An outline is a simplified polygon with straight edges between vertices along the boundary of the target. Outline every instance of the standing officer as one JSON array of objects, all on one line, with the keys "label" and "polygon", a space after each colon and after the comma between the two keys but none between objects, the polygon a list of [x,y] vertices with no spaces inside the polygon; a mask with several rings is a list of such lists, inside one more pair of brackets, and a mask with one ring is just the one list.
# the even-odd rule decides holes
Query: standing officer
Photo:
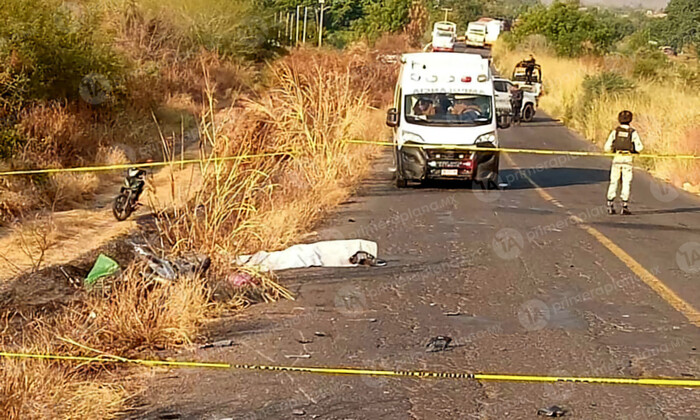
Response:
[{"label": "standing officer", "polygon": [[527,85],[532,83],[532,78],[535,67],[536,61],[533,55],[534,54],[529,54],[529,58],[527,60],[523,60],[526,65],[526,71],[525,73],[526,77],[526,81]]},{"label": "standing officer", "polygon": [[515,124],[520,124],[521,117],[521,113],[523,98],[523,91],[515,85],[511,89],[511,95],[510,99],[512,111],[512,122]]},{"label": "standing officer", "polygon": [[628,203],[633,175],[633,155],[642,151],[643,147],[639,136],[636,130],[629,126],[633,118],[633,113],[627,110],[623,110],[618,115],[619,126],[611,132],[605,144],[604,148],[605,152],[616,154],[613,159],[610,175],[610,182],[607,194],[607,206],[608,214],[615,214],[614,201],[617,195],[618,185],[620,178],[622,179],[622,184],[620,196],[622,203],[621,215],[629,215],[631,213],[628,207]]}]

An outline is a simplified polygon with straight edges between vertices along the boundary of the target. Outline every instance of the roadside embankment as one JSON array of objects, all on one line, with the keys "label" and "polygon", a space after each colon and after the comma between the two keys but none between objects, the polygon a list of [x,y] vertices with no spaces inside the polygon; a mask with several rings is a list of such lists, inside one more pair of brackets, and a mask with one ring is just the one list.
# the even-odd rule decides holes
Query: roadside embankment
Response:
[{"label": "roadside embankment", "polygon": [[[53,267],[38,270],[0,288],[0,346],[3,350],[49,354],[147,356],[160,356],[197,342],[203,335],[208,319],[255,302],[288,296],[286,291],[271,278],[250,273],[248,284],[238,288],[231,280],[236,271],[231,260],[238,252],[279,249],[297,240],[332,207],[347,198],[367,170],[377,148],[345,144],[346,139],[376,140],[384,131],[383,102],[394,83],[395,65],[381,63],[373,52],[361,46],[343,52],[302,49],[270,64],[261,76],[266,86],[256,96],[240,97],[229,105],[217,104],[211,74],[203,73],[205,105],[199,114],[203,164],[198,167],[200,187],[183,202],[164,200],[153,202],[154,217],[149,231],[140,236],[153,239],[166,258],[193,253],[210,255],[212,263],[206,276],[186,277],[171,283],[143,275],[147,264],[122,256],[130,252],[122,240],[104,251],[125,264],[107,288],[95,293],[68,285],[69,277],[83,279],[91,263],[79,258],[65,266],[68,274]],[[0,410],[10,418],[112,418],[124,411],[150,375],[149,371],[92,365],[80,366],[53,362],[0,359]],[[228,156],[246,156],[278,153],[286,155],[247,158],[214,164],[207,159]],[[189,182],[173,182],[165,187],[176,197],[193,187]]]}]

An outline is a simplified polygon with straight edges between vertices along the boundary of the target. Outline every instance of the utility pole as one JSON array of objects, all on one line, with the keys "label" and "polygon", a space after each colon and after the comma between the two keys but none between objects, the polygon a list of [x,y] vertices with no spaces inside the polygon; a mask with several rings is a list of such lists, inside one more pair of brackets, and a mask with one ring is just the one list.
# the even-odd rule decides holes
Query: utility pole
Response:
[{"label": "utility pole", "polygon": [[290,45],[292,44],[294,36],[294,17],[293,13],[289,12],[288,14],[289,30],[289,41]]},{"label": "utility pole", "polygon": [[299,44],[300,26],[300,5],[296,5],[296,40],[295,45],[298,46]]},{"label": "utility pole", "polygon": [[448,17],[448,13],[453,10],[451,9],[453,8],[443,8],[441,9],[445,12],[445,16],[444,21],[447,22]]},{"label": "utility pole", "polygon": [[276,13],[275,20],[278,28],[277,37],[277,41],[279,42],[281,39],[281,30],[282,12],[281,10],[278,16]]},{"label": "utility pole", "polygon": [[302,42],[304,45],[307,37],[307,25],[308,11],[308,7],[305,7],[304,9],[304,13],[303,32],[303,37]]},{"label": "utility pole", "polygon": [[324,4],[325,0],[319,0],[320,6],[320,21],[318,30],[319,32],[319,38],[318,43],[319,49],[322,45],[323,27],[324,6]]}]

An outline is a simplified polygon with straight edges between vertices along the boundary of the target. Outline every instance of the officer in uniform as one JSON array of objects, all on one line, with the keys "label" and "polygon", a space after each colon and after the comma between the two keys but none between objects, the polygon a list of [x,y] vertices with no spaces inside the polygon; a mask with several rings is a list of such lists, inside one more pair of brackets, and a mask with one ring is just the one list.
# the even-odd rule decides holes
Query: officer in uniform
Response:
[{"label": "officer in uniform", "polygon": [[512,112],[512,122],[515,124],[520,124],[521,118],[521,113],[523,97],[523,91],[514,85],[511,89],[511,95],[510,99]]},{"label": "officer in uniform", "polygon": [[644,149],[638,133],[629,125],[634,117],[631,111],[623,110],[618,115],[619,126],[611,132],[605,144],[604,148],[605,152],[616,154],[613,159],[610,175],[610,182],[607,194],[607,206],[608,214],[615,214],[614,201],[617,195],[618,183],[622,178],[622,184],[620,196],[622,203],[621,215],[631,214],[628,207],[628,203],[633,175],[633,154],[639,153]]}]

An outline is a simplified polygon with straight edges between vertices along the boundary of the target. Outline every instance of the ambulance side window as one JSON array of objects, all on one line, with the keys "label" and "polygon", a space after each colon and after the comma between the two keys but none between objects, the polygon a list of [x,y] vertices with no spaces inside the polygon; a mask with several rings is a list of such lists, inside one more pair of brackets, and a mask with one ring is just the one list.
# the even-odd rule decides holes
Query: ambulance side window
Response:
[{"label": "ambulance side window", "polygon": [[494,89],[499,92],[507,92],[506,87],[504,82],[500,81],[494,81]]}]

